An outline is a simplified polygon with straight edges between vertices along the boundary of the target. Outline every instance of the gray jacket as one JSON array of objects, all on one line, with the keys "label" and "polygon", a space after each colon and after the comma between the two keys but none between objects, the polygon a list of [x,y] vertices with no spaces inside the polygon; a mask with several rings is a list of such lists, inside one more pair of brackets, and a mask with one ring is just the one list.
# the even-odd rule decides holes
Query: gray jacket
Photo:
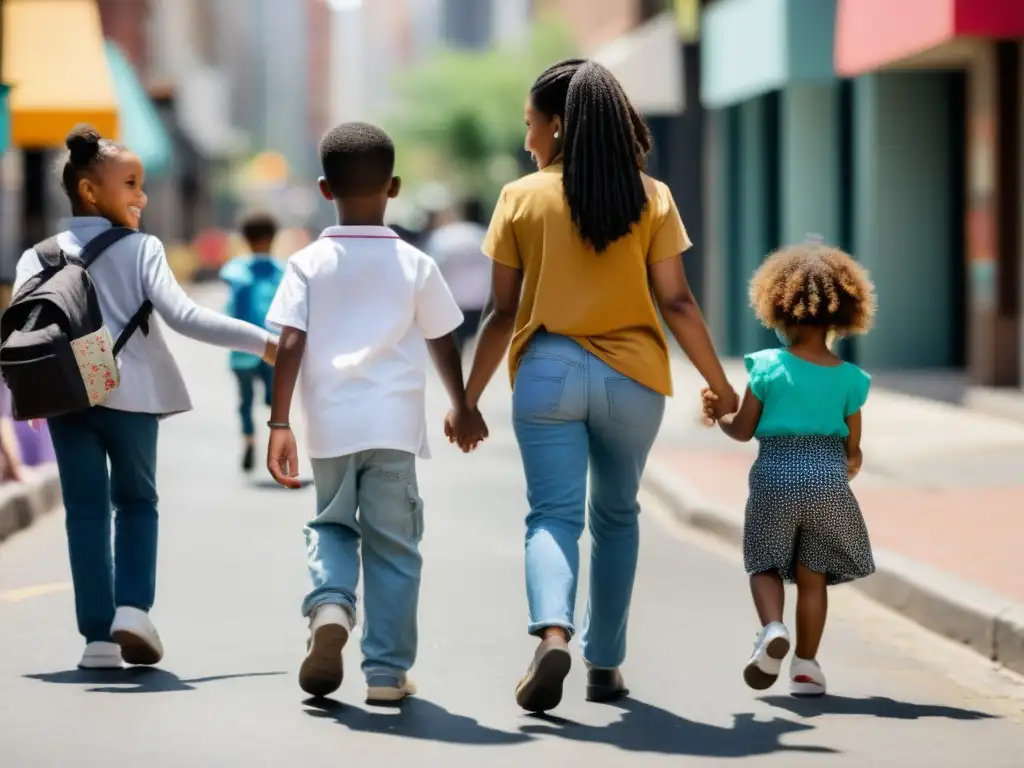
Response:
[{"label": "gray jacket", "polygon": [[[192,405],[184,380],[164,338],[157,315],[174,331],[202,342],[262,356],[271,336],[266,330],[199,306],[182,289],[170,269],[163,246],[158,238],[136,233],[119,241],[104,253],[90,269],[104,319],[115,340],[146,298],[152,302],[155,312],[149,323],[148,336],[138,330],[118,356],[122,382],[104,405],[116,410],[167,415],[191,410]],[[75,256],[87,242],[111,225],[106,219],[95,217],[74,217],[63,221],[57,242],[66,253]],[[30,249],[23,254],[18,263],[14,288],[15,293],[27,279],[42,269],[37,255]]]}]

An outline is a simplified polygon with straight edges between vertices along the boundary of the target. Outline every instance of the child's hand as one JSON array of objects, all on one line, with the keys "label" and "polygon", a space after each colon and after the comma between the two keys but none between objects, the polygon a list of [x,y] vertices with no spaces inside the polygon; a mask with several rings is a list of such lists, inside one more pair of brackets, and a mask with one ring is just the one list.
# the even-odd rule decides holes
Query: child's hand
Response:
[{"label": "child's hand", "polygon": [[863,461],[863,455],[862,451],[858,449],[854,454],[847,456],[848,479],[851,480],[855,478],[859,473],[862,467]]},{"label": "child's hand", "polygon": [[709,426],[734,414],[739,410],[739,397],[732,388],[725,397],[721,397],[706,387],[701,390],[702,404],[702,409],[704,413],[705,424]]},{"label": "child's hand", "polygon": [[273,367],[275,365],[278,348],[278,337],[271,337],[268,341],[265,348],[262,360]]},{"label": "child's hand", "polygon": [[268,470],[275,481],[284,487],[296,490],[302,486],[298,476],[298,456],[297,447],[294,435],[291,429],[275,428],[271,430],[268,446],[267,465]]},{"label": "child's hand", "polygon": [[475,449],[481,441],[489,437],[489,431],[479,409],[466,409],[451,410],[445,418],[445,433],[451,443],[457,443],[462,451],[467,453]]}]

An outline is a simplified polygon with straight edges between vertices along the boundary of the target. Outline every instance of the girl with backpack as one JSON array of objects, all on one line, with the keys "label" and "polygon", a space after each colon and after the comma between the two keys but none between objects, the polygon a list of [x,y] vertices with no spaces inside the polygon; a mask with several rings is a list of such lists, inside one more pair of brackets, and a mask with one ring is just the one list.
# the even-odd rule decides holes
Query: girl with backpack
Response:
[{"label": "girl with backpack", "polygon": [[[108,336],[129,338],[122,348],[114,344],[119,374],[106,374],[108,395],[90,401],[101,405],[74,410],[48,419],[61,481],[78,627],[86,642],[81,668],[119,668],[123,663],[151,665],[160,662],[164,647],[148,613],[154,603],[158,529],[156,466],[158,424],[162,418],[192,409],[186,386],[158,325],[146,323],[150,305],[174,331],[203,342],[258,355],[273,365],[277,340],[264,329],[198,306],[187,296],[172,274],[160,239],[137,232],[147,199],[143,190],[145,171],[139,158],[125,147],[105,139],[89,126],[79,126],[68,135],[61,179],[73,212],[56,238],[61,265],[82,254]],[[38,289],[37,276],[53,273],[52,264],[37,248],[26,251],[18,262],[12,311],[24,286],[26,294]],[[97,237],[110,245],[100,253],[87,245]],[[119,227],[132,231],[119,239],[110,232]],[[113,548],[111,544],[112,507],[115,511]],[[19,391],[12,385],[17,416]]]}]

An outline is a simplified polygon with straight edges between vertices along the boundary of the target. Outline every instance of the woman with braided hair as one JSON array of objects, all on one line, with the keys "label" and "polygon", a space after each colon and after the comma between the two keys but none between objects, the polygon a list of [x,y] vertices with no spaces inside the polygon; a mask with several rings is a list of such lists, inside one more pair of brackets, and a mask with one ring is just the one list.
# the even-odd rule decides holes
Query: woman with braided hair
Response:
[{"label": "woman with braided hair", "polygon": [[[530,511],[526,519],[526,573],[531,633],[540,639],[539,647],[515,694],[518,704],[528,711],[541,712],[557,707],[570,666],[569,642],[576,630],[574,611],[579,563],[578,543],[588,516],[593,542],[590,573],[590,598],[582,633],[581,652],[588,669],[587,699],[608,702],[627,693],[619,668],[625,659],[628,615],[638,555],[638,490],[647,457],[662,420],[665,397],[672,394],[669,351],[658,312],[715,395],[716,414],[732,414],[738,406],[685,277],[681,255],[691,245],[668,187],[642,172],[652,138],[612,73],[592,61],[568,60],[550,67],[533,84],[525,106],[526,146],[540,170],[503,188],[483,249],[492,260],[492,308],[482,326],[467,387],[467,405],[474,409],[511,343],[509,363],[513,392],[513,422],[525,470]],[[465,451],[475,447],[469,437],[448,430]]]}]

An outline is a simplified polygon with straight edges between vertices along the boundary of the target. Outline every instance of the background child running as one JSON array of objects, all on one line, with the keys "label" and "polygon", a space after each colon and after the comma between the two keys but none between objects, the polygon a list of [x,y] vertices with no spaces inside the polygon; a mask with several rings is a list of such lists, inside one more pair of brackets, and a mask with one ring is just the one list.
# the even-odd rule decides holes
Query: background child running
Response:
[{"label": "background child running", "polygon": [[[158,530],[156,475],[158,423],[164,417],[192,410],[188,390],[155,318],[130,338],[118,357],[120,384],[103,405],[48,420],[61,481],[78,627],[87,642],[81,667],[114,668],[129,664],[156,664],[163,658],[163,645],[149,615],[155,596]],[[136,232],[118,241],[89,268],[103,317],[113,337],[117,338],[146,299],[171,329],[200,341],[253,354],[273,363],[277,340],[264,329],[200,307],[182,290],[170,269],[162,242],[158,238]],[[137,231],[147,202],[143,164],[128,148],[105,139],[88,126],[79,126],[68,135],[61,179],[73,213],[57,236],[60,250],[75,257],[89,241],[116,225]],[[36,251],[30,248],[18,261],[14,292],[44,268]],[[112,506],[116,511],[112,543]]]},{"label": "background child running", "polygon": [[[784,581],[797,583],[796,650],[789,671],[793,695],[823,695],[827,682],[816,659],[827,614],[827,587],[871,575],[875,567],[864,519],[848,483],[861,468],[861,410],[869,393],[870,377],[858,367],[837,357],[829,348],[830,338],[867,332],[875,311],[874,289],[865,271],[846,253],[816,242],[784,248],[768,258],[751,280],[751,303],[764,325],[775,330],[784,347],[752,353],[744,358],[750,380],[739,412],[718,422],[723,432],[737,441],[759,440],[759,453],[750,471],[743,544],[745,567],[750,576],[753,599],[762,627],[743,675],[752,689],[765,690],[775,682],[790,646],[790,635],[783,623]],[[714,395],[708,389],[702,392],[705,417],[711,420]]]},{"label": "background child running", "polygon": [[[268,213],[250,213],[242,220],[240,229],[251,253],[228,260],[219,274],[231,290],[227,311],[230,316],[258,326],[264,326],[268,312],[284,273],[284,267],[269,253],[279,228],[276,219]],[[262,384],[266,407],[270,407],[273,368],[258,356],[232,350],[230,357],[230,366],[238,382],[239,394],[239,409],[243,439],[242,469],[247,472],[253,469],[255,461],[255,426],[253,417],[256,383]]]},{"label": "background child running", "polygon": [[464,319],[435,262],[382,224],[388,201],[398,195],[401,181],[393,175],[396,148],[382,130],[363,123],[349,123],[331,130],[321,142],[321,194],[336,205],[339,225],[326,229],[319,240],[292,256],[267,320],[283,330],[273,389],[268,469],[280,484],[297,488],[297,450],[289,419],[293,390],[300,373],[306,432],[316,491],[317,517],[305,527],[312,587],[301,608],[310,621],[310,637],[299,675],[301,689],[314,696],[326,696],[342,685],[342,652],[356,619],[356,594],[361,554],[366,613],[362,644],[368,701],[398,702],[415,690],[407,675],[417,653],[417,609],[420,584],[423,511],[416,478],[416,457],[429,458],[425,419],[425,367],[429,350],[455,409],[445,428],[470,433],[476,442],[487,433],[479,412],[466,409],[461,362],[453,334]]}]

